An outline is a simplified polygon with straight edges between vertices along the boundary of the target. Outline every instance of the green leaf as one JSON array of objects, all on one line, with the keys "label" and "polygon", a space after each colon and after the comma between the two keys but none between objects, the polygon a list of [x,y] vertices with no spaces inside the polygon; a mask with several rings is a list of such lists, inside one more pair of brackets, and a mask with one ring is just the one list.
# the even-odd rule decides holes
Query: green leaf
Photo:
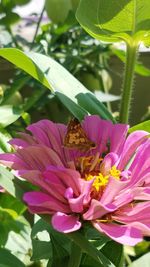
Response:
[{"label": "green leaf", "polygon": [[21,5],[19,6],[25,5],[31,1],[29,0],[14,0],[14,3],[17,5]]},{"label": "green leaf", "polygon": [[111,114],[107,109],[103,103],[99,102],[99,101],[95,96],[90,93],[84,93],[86,94],[81,93],[77,95],[77,97],[79,105],[80,105],[91,114],[96,114],[100,116],[104,119],[109,120],[111,120],[115,122],[115,120]]},{"label": "green leaf", "polygon": [[11,105],[4,105],[0,106],[0,127],[4,127],[4,128],[17,120],[21,115],[23,111],[22,111],[16,107],[14,107]]},{"label": "green leaf", "polygon": [[[34,261],[40,260],[43,259],[47,259],[52,258],[52,249],[51,242],[48,240],[47,236],[49,237],[49,224],[43,220],[41,219],[33,225],[31,235],[32,243],[33,253],[32,251],[32,256],[31,260]],[[47,235],[44,233],[47,231]],[[39,234],[40,232],[40,236]]]},{"label": "green leaf", "polygon": [[111,0],[107,1],[103,0],[81,0],[76,13],[77,19],[83,28],[91,35],[95,38],[105,41],[111,42],[115,42],[123,40],[131,44],[132,45],[133,38],[137,42],[147,40],[150,38],[150,1],[148,0],[140,1],[142,0]]},{"label": "green leaf", "polygon": [[12,255],[10,251],[2,248],[0,248],[0,262],[1,266],[6,267],[4,266],[11,267],[25,267],[25,265],[17,258],[13,255]]},{"label": "green leaf", "polygon": [[149,267],[150,263],[150,252],[148,253],[136,260],[127,267],[141,267],[141,266],[145,267]]},{"label": "green leaf", "polygon": [[24,212],[26,208],[24,204],[19,200],[9,194],[0,194],[0,204],[2,208],[11,209],[13,209],[18,215],[18,216],[22,214]]},{"label": "green leaf", "polygon": [[[54,248],[53,245],[55,245],[51,243],[49,239],[49,235],[51,236],[53,235],[57,241],[59,247],[63,247],[64,250],[67,251],[67,255],[69,253],[71,240],[65,235],[61,233],[57,232],[51,227],[50,223],[50,219],[49,215],[46,221],[42,219],[38,220],[34,225],[32,229],[31,236],[33,248],[33,251],[32,260],[46,259],[50,259],[51,262],[52,260],[52,256]],[[53,242],[55,243],[54,239]]]},{"label": "green leaf", "polygon": [[63,247],[59,241],[60,240],[56,235],[51,233],[51,237],[52,249],[52,253],[53,255],[52,260],[51,267],[62,267],[62,261],[64,266],[68,266],[69,254],[65,248]]},{"label": "green leaf", "polygon": [[0,185],[5,188],[7,192],[8,192],[13,196],[15,196],[15,186],[13,182],[14,178],[13,174],[6,169],[4,167],[0,166]]},{"label": "green leaf", "polygon": [[33,186],[28,183],[24,181],[19,180],[19,179],[14,177],[14,175],[5,168],[1,166],[0,167],[0,186],[2,186],[8,192],[13,196],[22,201],[23,195],[26,191],[30,191],[34,188],[31,187]]},{"label": "green leaf", "polygon": [[[113,262],[116,267],[122,267],[123,265],[123,246],[120,244],[114,241],[109,241],[101,250],[101,252]],[[115,258],[114,256],[115,254]]]},{"label": "green leaf", "polygon": [[14,24],[19,21],[20,17],[17,13],[12,12],[8,12],[5,17],[1,18],[0,20],[0,24],[9,26],[10,25]]},{"label": "green leaf", "polygon": [[143,122],[132,127],[127,131],[130,133],[131,133],[137,130],[143,130],[149,132],[150,132],[150,120]]},{"label": "green leaf", "polygon": [[[83,107],[80,105],[78,105],[78,101],[80,94],[84,95],[88,93],[93,97],[93,100],[96,99],[95,108],[99,114],[103,118],[112,118],[111,114],[104,108],[100,101],[97,100],[92,93],[91,93],[76,79],[65,69],[58,63],[52,59],[44,55],[32,52],[24,53],[18,49],[10,48],[0,49],[0,55],[31,75],[54,93],[56,94],[59,99],[69,110],[72,114],[80,120],[88,113],[88,110],[85,110],[84,106],[88,106],[88,103],[86,103],[89,99],[82,100]],[[94,100],[92,105],[94,106]],[[99,105],[99,110],[97,106],[97,105]],[[101,114],[101,110],[103,111]]]},{"label": "green leaf", "polygon": [[112,267],[116,266],[102,253],[97,249],[85,238],[83,234],[82,235],[79,231],[77,232],[68,234],[68,235],[82,250],[90,256],[96,261],[98,262],[101,267],[103,266],[108,267]]},{"label": "green leaf", "polygon": [[0,153],[5,152],[11,152],[11,147],[8,142],[11,138],[11,136],[5,129],[1,128],[0,129]]},{"label": "green leaf", "polygon": [[64,22],[67,17],[67,16],[69,12],[72,8],[71,1],[69,0],[50,0],[52,1],[46,0],[45,4],[45,8],[48,15],[48,16],[52,22],[57,24],[62,23]]}]

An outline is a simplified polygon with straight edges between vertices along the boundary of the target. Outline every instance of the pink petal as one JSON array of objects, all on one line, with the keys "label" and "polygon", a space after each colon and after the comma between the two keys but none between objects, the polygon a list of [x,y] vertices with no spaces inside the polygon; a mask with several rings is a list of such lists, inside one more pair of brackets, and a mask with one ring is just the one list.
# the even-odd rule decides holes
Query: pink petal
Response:
[{"label": "pink petal", "polygon": [[25,162],[15,154],[11,153],[3,153],[5,154],[0,154],[0,163],[7,167],[12,168],[16,170],[23,169],[28,169],[28,167],[29,167],[27,163]]},{"label": "pink petal", "polygon": [[104,192],[101,198],[101,202],[104,206],[105,205],[109,203],[113,202],[113,201],[115,198],[121,191],[122,190],[128,185],[129,181],[123,181],[119,180],[121,181],[114,179],[116,178],[110,177],[109,179],[109,183],[108,183]]},{"label": "pink petal", "polygon": [[123,149],[118,167],[120,170],[124,169],[127,164],[130,160],[132,156],[135,152],[138,147],[143,143],[147,141],[147,139],[146,137],[149,133],[145,131],[136,131],[132,133],[128,136],[128,137],[123,148]]},{"label": "pink petal", "polygon": [[134,200],[146,200],[150,201],[150,187],[144,187],[146,188],[138,187],[140,188],[135,188],[133,191],[134,196]]},{"label": "pink petal", "polygon": [[68,200],[68,202],[72,211],[73,212],[77,213],[81,213],[83,210],[84,195],[80,195],[79,197],[75,198],[73,196],[73,192],[72,188],[68,188],[65,193],[65,195]]},{"label": "pink petal", "polygon": [[112,212],[116,209],[116,206],[112,205],[114,204],[109,204],[105,206],[103,206],[100,202],[95,199],[92,199],[90,206],[86,213],[83,214],[84,221],[85,220],[94,220],[100,218],[106,214]]},{"label": "pink petal", "polygon": [[28,192],[24,194],[23,199],[28,205],[30,209],[31,212],[36,213],[39,208],[38,214],[39,213],[54,213],[54,211],[66,212],[66,213],[70,212],[70,210],[69,205],[66,205],[62,203],[53,197],[49,195],[42,192],[38,192],[34,191],[32,192]]},{"label": "pink petal", "polygon": [[43,177],[43,180],[45,183],[47,187],[48,191],[51,195],[56,197],[58,199],[63,202],[67,202],[67,200],[65,198],[66,187],[62,181],[54,172],[50,171],[46,171],[42,173]]},{"label": "pink petal", "polygon": [[131,226],[140,230],[141,231],[143,236],[150,236],[150,222],[148,223],[143,223],[135,221],[135,222],[128,224]]},{"label": "pink petal", "polygon": [[97,146],[95,150],[94,148],[91,152],[93,154],[95,154],[97,152],[101,153],[100,154],[106,151],[107,149],[107,142],[108,142],[110,138],[113,125],[112,124],[110,121],[102,120],[100,117],[96,115],[91,115],[93,116],[87,116],[85,117],[83,122],[82,123],[83,128],[85,131],[89,139],[94,142]]},{"label": "pink petal", "polygon": [[52,217],[52,218],[51,222],[54,229],[60,232],[67,233],[68,233],[79,230],[81,227],[81,223],[78,219],[78,217],[72,215],[68,215],[60,212],[55,213]]},{"label": "pink petal", "polygon": [[9,143],[10,144],[17,150],[19,148],[24,148],[29,146],[28,142],[24,140],[17,138],[13,138],[15,139],[10,140]]},{"label": "pink petal", "polygon": [[120,207],[113,215],[113,219],[120,222],[125,223],[131,223],[136,221],[141,222],[149,222],[150,206],[150,205],[149,201],[145,201],[147,202],[143,202],[136,204],[124,206],[122,208]]},{"label": "pink petal", "polygon": [[108,236],[112,239],[122,244],[126,245],[133,246],[142,241],[142,235],[140,230],[135,228],[131,226],[127,226],[108,223],[93,222],[93,226],[99,231],[106,234]]},{"label": "pink petal", "polygon": [[19,132],[21,133],[18,133],[19,138],[14,138],[9,141],[9,143],[15,147],[15,149],[21,148],[25,148],[25,147],[33,145],[37,145],[37,143],[34,138],[34,137],[26,133],[25,133]]},{"label": "pink petal", "polygon": [[56,152],[60,157],[63,162],[65,160],[64,155],[65,157],[63,145],[64,137],[66,130],[66,126],[62,124],[53,123],[52,121],[46,120],[42,120],[29,126],[28,127],[27,129],[32,132],[33,135],[39,144],[44,145],[50,148]]},{"label": "pink petal", "polygon": [[56,153],[51,149],[44,146],[40,146],[36,145],[38,146],[30,146],[26,148],[22,149],[18,149],[16,155],[27,164],[29,169],[38,170],[44,171],[45,170],[47,166],[51,165],[58,166],[63,166],[63,165],[60,159]]},{"label": "pink petal", "polygon": [[112,128],[110,139],[110,152],[113,152],[119,155],[123,152],[122,151],[125,141],[129,126],[125,124],[114,124]]},{"label": "pink petal", "polygon": [[139,147],[138,151],[129,169],[132,173],[132,178],[129,186],[132,186],[140,182],[140,181],[145,173],[146,170],[146,173],[150,166],[150,139],[148,139],[148,141]]},{"label": "pink petal", "polygon": [[78,196],[80,192],[81,188],[80,187],[80,173],[77,171],[70,169],[69,169],[62,167],[49,166],[47,169],[47,171],[52,173],[56,175],[62,182],[65,186],[67,190],[68,187],[70,187],[72,188],[75,195]]}]

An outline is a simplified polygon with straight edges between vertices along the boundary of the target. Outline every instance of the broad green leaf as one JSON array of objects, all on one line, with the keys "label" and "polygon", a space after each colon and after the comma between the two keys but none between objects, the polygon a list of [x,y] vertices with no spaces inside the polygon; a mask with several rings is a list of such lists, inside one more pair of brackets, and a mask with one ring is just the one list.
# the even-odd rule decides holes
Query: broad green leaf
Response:
[{"label": "broad green leaf", "polygon": [[133,38],[136,43],[143,40],[147,41],[150,37],[150,1],[148,0],[113,0],[105,1],[107,0],[81,0],[76,13],[77,19],[83,28],[91,35],[95,38],[105,41],[111,42],[115,42],[123,40],[131,44],[132,45]]},{"label": "broad green leaf", "polygon": [[61,244],[59,241],[60,240],[56,235],[51,233],[51,237],[52,251],[52,261],[50,266],[53,267],[62,267],[62,261],[64,266],[68,266],[69,257],[69,253],[67,251]]},{"label": "broad green leaf", "polygon": [[5,152],[11,152],[11,147],[8,142],[11,138],[10,134],[4,129],[2,128],[0,128],[0,153]]},{"label": "broad green leaf", "polygon": [[[114,241],[111,241],[107,243],[101,250],[101,252],[113,262],[116,267],[122,267],[123,265],[123,246],[120,244]],[[114,256],[115,254],[115,258]]]},{"label": "broad green leaf", "polygon": [[18,22],[20,18],[20,16],[16,13],[12,12],[8,12],[4,18],[3,16],[1,20],[0,18],[0,24],[4,25],[9,26]]},{"label": "broad green leaf", "polygon": [[16,212],[18,216],[22,214],[25,210],[26,208],[24,204],[19,200],[9,194],[0,194],[0,204],[2,208],[8,209],[12,209]]},{"label": "broad green leaf", "polygon": [[93,246],[84,236],[85,235],[81,234],[78,230],[78,232],[74,232],[67,235],[82,249],[82,250],[90,256],[96,261],[98,262],[101,267],[103,266],[108,267],[115,267],[115,265],[110,261],[108,257],[107,257]]},{"label": "broad green leaf", "polygon": [[70,243],[71,243],[69,238],[65,235],[61,233],[54,231],[50,224],[50,218],[49,215],[46,221],[42,219],[38,220],[34,225],[32,229],[31,236],[33,248],[33,251],[32,260],[47,259],[49,258],[51,261],[52,257],[52,245],[48,237],[51,235],[55,235],[55,237],[59,243],[59,246],[62,246],[69,254]]},{"label": "broad green leaf", "polygon": [[3,246],[7,244],[10,232],[14,232],[18,234],[23,230],[25,226],[24,222],[22,222],[21,218],[23,217],[18,217],[17,213],[13,210],[9,209],[4,209],[0,208],[0,246],[3,245]]},{"label": "broad green leaf", "polygon": [[136,260],[127,267],[143,267],[141,266],[145,267],[149,267],[150,265],[150,252],[144,255],[138,259]]},{"label": "broad green leaf", "polygon": [[[69,0],[46,0],[45,4],[45,8],[48,16],[52,22],[57,23],[55,24],[63,23],[67,17],[69,12],[72,8],[71,1]],[[55,13],[54,11],[55,9]]]},{"label": "broad green leaf", "polygon": [[83,93],[78,94],[77,97],[79,105],[80,105],[91,114],[96,114],[107,120],[111,120],[115,122],[115,120],[111,114],[107,109],[104,104],[98,104],[100,103],[98,99],[95,96],[88,92],[88,93],[83,94]]},{"label": "broad green leaf", "polygon": [[23,112],[22,110],[21,112],[21,110],[17,108],[12,106],[13,105],[3,105],[1,106],[0,107],[0,127],[4,127],[4,128],[9,125],[15,121],[20,117]]},{"label": "broad green leaf", "polygon": [[[80,120],[89,112],[83,108],[88,105],[86,97],[84,101],[84,106],[78,105],[78,99],[80,94],[91,94],[91,97],[95,96],[91,93],[75,78],[65,69],[58,63],[54,60],[44,55],[32,52],[24,53],[18,49],[10,48],[0,49],[0,55],[14,64],[29,74],[40,82],[54,93],[55,93],[61,102],[68,108],[70,112]],[[103,106],[101,102],[97,100],[97,102],[95,105],[95,109],[97,109],[102,118],[108,119],[112,118],[110,114],[107,110],[106,115]],[[103,111],[101,115],[101,110]],[[94,101],[93,104],[94,106]],[[97,105],[98,102],[98,107]],[[109,117],[108,114],[109,113]]]},{"label": "broad green leaf", "polygon": [[29,2],[31,1],[29,0],[14,0],[14,3],[17,5],[21,5],[19,6],[25,5]]},{"label": "broad green leaf", "polygon": [[[43,259],[47,259],[52,258],[52,249],[51,242],[48,240],[50,227],[48,223],[41,219],[40,219],[33,225],[31,235],[32,245],[33,249],[31,261],[35,261]],[[47,234],[45,237],[45,233],[47,230]],[[47,236],[48,234],[48,238]]]},{"label": "broad green leaf", "polygon": [[12,255],[10,251],[3,248],[0,248],[0,263],[3,267],[7,266],[10,267],[25,267],[25,265],[17,258],[13,255]]},{"label": "broad green leaf", "polygon": [[28,183],[24,181],[19,180],[19,179],[14,177],[14,175],[5,168],[2,166],[0,166],[0,186],[2,186],[8,192],[13,196],[22,201],[23,195],[26,191],[30,191],[34,188],[31,187],[33,186]]},{"label": "broad green leaf", "polygon": [[3,212],[7,213],[9,215],[14,219],[15,219],[19,216],[18,215],[13,209],[10,209],[6,208],[8,209],[0,207],[0,213]]},{"label": "broad green leaf", "polygon": [[0,166],[0,185],[4,188],[5,188],[7,192],[8,192],[13,196],[15,196],[15,186],[13,182],[14,181],[14,177],[13,174],[6,169],[4,167]]},{"label": "broad green leaf", "polygon": [[0,220],[1,218],[0,223],[0,247],[2,246],[6,246],[5,245],[8,239],[8,235],[9,233],[3,221],[4,221],[5,217],[4,213],[0,213]]},{"label": "broad green leaf", "polygon": [[134,126],[130,128],[128,132],[131,133],[137,130],[143,130],[149,132],[150,132],[150,120],[143,122]]}]

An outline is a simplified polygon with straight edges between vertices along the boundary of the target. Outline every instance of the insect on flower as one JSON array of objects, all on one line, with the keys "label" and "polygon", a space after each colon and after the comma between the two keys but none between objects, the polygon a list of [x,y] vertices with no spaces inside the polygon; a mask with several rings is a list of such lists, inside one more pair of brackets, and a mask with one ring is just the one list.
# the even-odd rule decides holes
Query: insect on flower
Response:
[{"label": "insect on flower", "polygon": [[76,231],[85,226],[83,222],[88,222],[100,232],[107,235],[112,239],[122,244],[133,246],[142,240],[143,236],[150,236],[150,221],[149,217],[150,211],[150,145],[149,132],[143,131],[136,131],[127,135],[129,126],[125,124],[114,124],[110,121],[103,120],[98,115],[86,116],[81,123],[75,118],[71,120],[67,126],[63,124],[53,122],[48,120],[44,120],[31,124],[26,129],[32,133],[20,133],[19,138],[15,138],[8,142],[14,147],[14,152],[0,154],[0,163],[12,169],[17,176],[25,179],[39,189],[24,193],[23,199],[27,204],[30,212],[37,214],[47,214],[54,229],[63,233],[68,233]]},{"label": "insect on flower", "polygon": [[83,152],[89,151],[90,150],[96,148],[96,144],[89,139],[86,134],[81,124],[77,118],[72,118],[69,123],[67,127],[67,132],[64,139],[64,146],[71,149],[77,149]]}]

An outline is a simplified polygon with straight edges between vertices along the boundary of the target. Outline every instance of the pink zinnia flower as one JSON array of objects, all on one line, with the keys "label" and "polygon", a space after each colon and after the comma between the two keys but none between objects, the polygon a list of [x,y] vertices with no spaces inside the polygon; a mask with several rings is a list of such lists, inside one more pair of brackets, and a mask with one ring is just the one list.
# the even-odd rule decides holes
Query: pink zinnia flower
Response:
[{"label": "pink zinnia flower", "polygon": [[128,125],[118,124],[113,125],[110,121],[103,120],[96,116],[86,116],[82,123],[82,127],[89,139],[96,144],[96,147],[86,152],[81,151],[78,149],[70,149],[63,146],[67,128],[64,124],[57,124],[47,120],[43,120],[33,124],[26,129],[33,134],[23,133],[20,134],[20,138],[15,138],[9,142],[15,147],[16,152],[7,154],[0,154],[0,162],[15,170],[17,176],[23,177],[33,184],[39,187],[39,191],[30,192],[24,193],[24,200],[28,205],[29,209],[32,213],[45,214],[52,216],[51,222],[54,228],[60,232],[67,233],[80,229],[84,221],[88,221],[99,231],[105,234],[116,241],[123,244],[134,245],[142,240],[143,235],[150,235],[150,144],[149,133],[144,131],[137,131],[126,137],[128,129]]}]

